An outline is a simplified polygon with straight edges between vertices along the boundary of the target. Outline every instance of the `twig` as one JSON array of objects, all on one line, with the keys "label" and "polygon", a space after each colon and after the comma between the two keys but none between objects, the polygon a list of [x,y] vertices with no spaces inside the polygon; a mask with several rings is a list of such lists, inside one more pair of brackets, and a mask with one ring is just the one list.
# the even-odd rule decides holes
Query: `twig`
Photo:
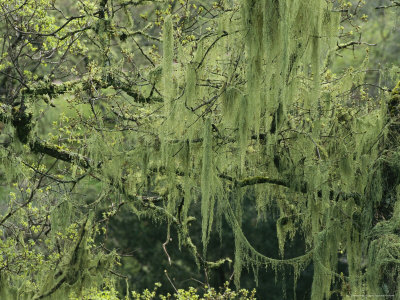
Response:
[{"label": "twig", "polygon": [[336,50],[346,49],[347,48],[351,46],[358,45],[377,46],[376,45],[378,44],[370,44],[365,42],[357,41],[350,41],[350,42],[343,44],[341,44],[337,43],[337,47]]},{"label": "twig", "polygon": [[176,292],[178,292],[178,291],[170,278],[167,272],[167,270],[164,270],[164,272],[167,278]]},{"label": "twig", "polygon": [[167,256],[169,264],[171,265],[172,264],[171,259],[167,251],[166,246],[172,239],[170,237],[170,231],[168,227],[167,234],[167,238],[166,240],[162,245],[164,251]]},{"label": "twig", "polygon": [[391,2],[393,3],[392,5],[382,6],[375,7],[375,9],[384,9],[394,7],[400,6],[400,2],[394,1],[396,2]]}]

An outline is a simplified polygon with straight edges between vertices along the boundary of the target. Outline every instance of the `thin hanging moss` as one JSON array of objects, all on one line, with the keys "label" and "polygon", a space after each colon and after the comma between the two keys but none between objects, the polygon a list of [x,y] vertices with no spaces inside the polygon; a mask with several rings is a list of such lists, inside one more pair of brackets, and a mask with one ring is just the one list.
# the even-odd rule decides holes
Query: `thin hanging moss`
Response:
[{"label": "thin hanging moss", "polygon": [[244,172],[245,162],[245,158],[248,140],[249,122],[249,115],[248,111],[249,105],[249,100],[247,96],[242,96],[240,100],[239,115],[238,113],[239,123],[239,142],[240,164],[240,169],[242,173]]},{"label": "thin hanging moss", "polygon": [[196,71],[194,63],[190,63],[187,65],[186,74],[186,80],[185,95],[185,99],[186,103],[189,107],[193,107],[196,102],[196,97],[197,93],[196,82],[197,78]]},{"label": "thin hanging moss", "polygon": [[173,28],[172,19],[170,15],[165,18],[163,29],[163,49],[162,70],[164,93],[164,97],[165,113],[168,118],[171,113],[171,106],[173,94],[173,82],[172,77],[173,67],[173,54],[174,50],[173,39]]},{"label": "thin hanging moss", "polygon": [[202,239],[204,250],[205,254],[207,246],[210,228],[212,225],[212,213],[213,207],[212,202],[213,195],[211,195],[212,175],[212,133],[211,122],[210,118],[207,118],[204,123],[203,144],[203,149],[201,179],[201,194],[202,198],[201,202],[202,224]]}]

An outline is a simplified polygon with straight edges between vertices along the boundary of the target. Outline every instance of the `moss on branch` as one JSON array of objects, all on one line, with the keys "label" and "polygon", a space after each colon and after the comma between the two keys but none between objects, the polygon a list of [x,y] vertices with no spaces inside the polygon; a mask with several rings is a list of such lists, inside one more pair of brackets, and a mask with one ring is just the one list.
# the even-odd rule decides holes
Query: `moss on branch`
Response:
[{"label": "moss on branch", "polygon": [[283,186],[288,187],[288,183],[286,181],[278,179],[262,176],[253,176],[255,177],[250,177],[237,181],[238,185],[241,187],[258,184],[267,183]]},{"label": "moss on branch", "polygon": [[61,149],[59,149],[56,145],[52,145],[44,141],[42,141],[37,138],[36,140],[32,141],[29,145],[32,152],[37,153],[42,153],[63,161],[71,163],[75,162],[85,169],[91,167],[90,163],[90,159],[81,155],[68,151]]},{"label": "moss on branch", "polygon": [[117,79],[111,74],[107,75],[108,80],[99,80],[84,78],[76,80],[59,83],[40,81],[26,89],[22,90],[22,96],[42,96],[46,95],[52,98],[75,91],[90,91],[94,86],[98,89],[106,89],[111,87],[117,90],[121,90],[133,98],[135,102],[142,103],[148,103],[161,102],[164,100],[160,97],[152,96],[146,97],[139,92],[133,89],[131,84]]}]

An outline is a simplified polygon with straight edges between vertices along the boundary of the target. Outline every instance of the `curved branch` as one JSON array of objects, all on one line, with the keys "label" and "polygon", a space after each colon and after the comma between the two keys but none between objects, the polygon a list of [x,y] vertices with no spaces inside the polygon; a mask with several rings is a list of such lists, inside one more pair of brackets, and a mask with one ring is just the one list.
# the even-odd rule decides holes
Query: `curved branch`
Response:
[{"label": "curved branch", "polygon": [[[253,185],[266,183],[271,184],[282,186],[288,188],[292,187],[289,182],[283,179],[271,178],[267,176],[260,176],[248,177],[241,180],[237,180],[230,176],[224,174],[220,174],[219,177],[235,183],[239,187],[243,187]],[[353,192],[345,193],[347,192],[336,192],[332,190],[328,192],[330,200],[334,200],[338,201],[340,197],[344,200],[352,198],[357,202],[360,202],[362,197],[359,193]],[[309,192],[306,182],[302,182],[300,186],[296,191],[304,194]],[[317,192],[318,197],[322,197],[322,190]],[[335,195],[337,197],[334,199]]]}]

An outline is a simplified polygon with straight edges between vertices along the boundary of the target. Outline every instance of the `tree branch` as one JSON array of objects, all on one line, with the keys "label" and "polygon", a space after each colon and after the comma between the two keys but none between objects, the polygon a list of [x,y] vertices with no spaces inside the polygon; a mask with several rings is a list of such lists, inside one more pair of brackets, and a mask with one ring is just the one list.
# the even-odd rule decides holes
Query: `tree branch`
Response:
[{"label": "tree branch", "polygon": [[79,154],[60,149],[57,149],[57,146],[48,143],[38,138],[29,144],[31,151],[35,153],[42,153],[63,161],[71,163],[75,162],[85,169],[91,168],[90,162],[91,163],[90,159]]},{"label": "tree branch", "polygon": [[394,1],[392,2],[393,4],[385,6],[380,6],[374,8],[376,9],[385,9],[395,7],[400,6],[400,2]]},{"label": "tree branch", "polygon": [[74,91],[72,90],[90,91],[94,83],[96,86],[96,88],[100,88],[106,89],[112,87],[116,90],[122,90],[134,99],[137,103],[145,103],[162,102],[164,99],[157,97],[146,97],[141,94],[133,89],[129,83],[125,83],[120,80],[115,79],[110,73],[107,77],[111,79],[108,81],[95,80],[86,78],[81,78],[77,80],[65,82],[58,84],[51,82],[39,82],[34,86],[29,88],[22,91],[22,95],[30,96],[32,95],[34,96],[47,95],[50,97],[55,97]]},{"label": "tree branch", "polygon": [[[282,186],[288,188],[292,187],[289,182],[285,180],[267,177],[268,176],[260,176],[248,177],[241,180],[236,180],[232,177],[224,174],[220,174],[219,177],[227,180],[236,183],[238,187],[243,187],[252,185],[261,184],[267,183]],[[361,195],[358,193],[354,193],[336,192],[332,190],[329,193],[329,199],[338,201],[339,197],[345,200],[351,198],[353,198],[358,203],[361,199]],[[305,194],[309,192],[306,182],[301,182],[300,187],[297,191]],[[317,192],[318,197],[322,197],[322,190]],[[336,196],[336,199],[333,198]]]},{"label": "tree branch", "polygon": [[336,50],[346,49],[347,48],[351,46],[358,45],[377,46],[376,45],[378,44],[370,44],[365,42],[357,41],[350,41],[350,42],[343,44],[339,44],[338,42]]}]

